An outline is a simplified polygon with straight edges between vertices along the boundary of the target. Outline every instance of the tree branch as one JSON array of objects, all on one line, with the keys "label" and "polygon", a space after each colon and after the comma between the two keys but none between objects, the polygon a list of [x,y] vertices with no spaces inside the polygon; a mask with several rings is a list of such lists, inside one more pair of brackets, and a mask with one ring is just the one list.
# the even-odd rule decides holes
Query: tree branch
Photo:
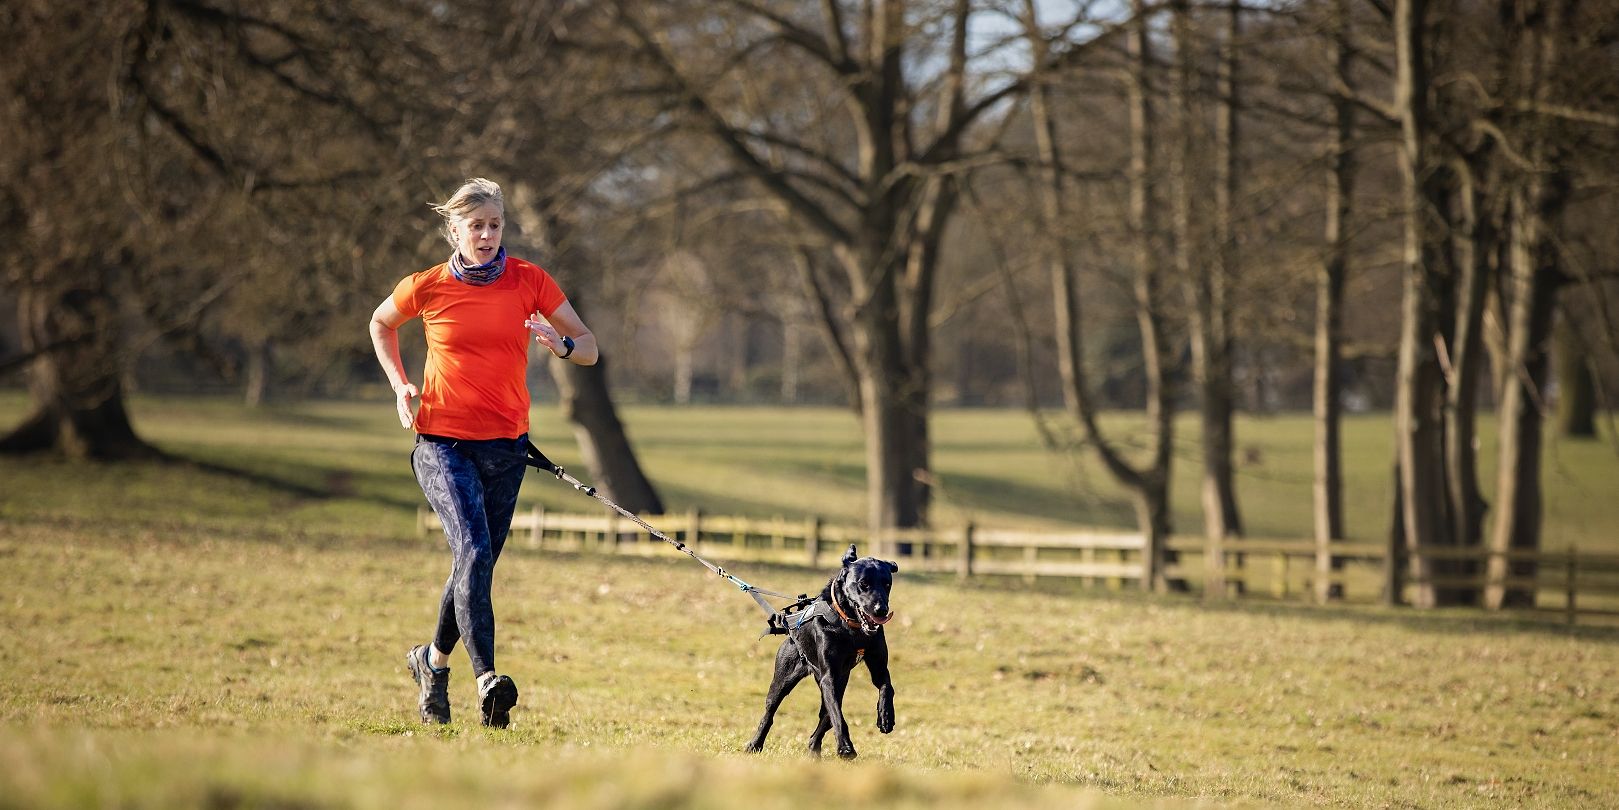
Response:
[{"label": "tree branch", "polygon": [[730,125],[681,72],[672,59],[624,6],[622,0],[615,0],[614,4],[621,20],[632,33],[648,55],[652,56],[659,69],[667,74],[685,98],[686,106],[699,117],[709,130],[745,168],[771,192],[786,203],[794,212],[804,217],[810,225],[837,242],[848,242],[852,238],[844,227],[826,210],[790,183],[787,174],[770,166],[747,146],[738,130]]},{"label": "tree branch", "polygon": [[[860,67],[848,54],[846,44],[843,40],[841,29],[837,31],[835,42],[829,45],[825,36],[820,36],[782,15],[774,12],[751,0],[724,0],[727,4],[769,21],[775,28],[780,38],[814,57],[840,75],[848,78],[860,74]],[[827,0],[834,5],[836,0]]]}]

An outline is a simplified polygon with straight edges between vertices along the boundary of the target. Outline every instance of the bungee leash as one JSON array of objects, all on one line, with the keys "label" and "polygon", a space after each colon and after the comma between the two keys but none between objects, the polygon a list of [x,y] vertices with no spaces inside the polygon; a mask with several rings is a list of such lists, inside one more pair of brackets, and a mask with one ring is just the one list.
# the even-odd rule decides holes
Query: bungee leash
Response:
[{"label": "bungee leash", "polygon": [[[686,544],[663,533],[633,513],[598,493],[596,488],[584,484],[546,457],[531,441],[525,440],[528,453],[525,461],[527,465],[547,472],[640,526],[653,536],[668,543],[698,562],[715,574],[725,579],[749,595],[766,614],[769,627],[768,633],[786,633],[786,617],[815,600],[805,594],[800,594],[796,597],[759,588],[744,581],[723,568],[704,559],[691,550]],[[794,600],[794,604],[778,612],[765,600],[765,596]]]}]

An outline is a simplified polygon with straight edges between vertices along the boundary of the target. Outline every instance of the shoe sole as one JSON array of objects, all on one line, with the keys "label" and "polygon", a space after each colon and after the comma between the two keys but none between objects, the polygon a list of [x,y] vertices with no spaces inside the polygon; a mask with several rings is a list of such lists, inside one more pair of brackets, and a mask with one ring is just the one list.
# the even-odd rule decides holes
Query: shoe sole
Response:
[{"label": "shoe sole", "polygon": [[[431,674],[423,671],[417,652],[418,647],[407,652],[407,668],[419,690],[423,688],[424,681],[430,682]],[[426,724],[447,724],[451,721],[447,713],[443,718],[429,713],[427,707],[419,706],[422,722]]]},{"label": "shoe sole", "polygon": [[505,728],[509,726],[509,712],[518,699],[518,691],[513,681],[507,676],[497,676],[497,680],[482,698],[482,719],[485,726],[496,728]]}]

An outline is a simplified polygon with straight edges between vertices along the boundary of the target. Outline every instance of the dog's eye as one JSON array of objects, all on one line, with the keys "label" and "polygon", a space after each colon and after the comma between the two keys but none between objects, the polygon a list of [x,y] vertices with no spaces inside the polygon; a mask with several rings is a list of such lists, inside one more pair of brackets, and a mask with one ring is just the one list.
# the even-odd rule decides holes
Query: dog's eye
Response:
[{"label": "dog's eye", "polygon": [[861,591],[869,591],[870,587],[869,583],[861,582],[859,586]]}]

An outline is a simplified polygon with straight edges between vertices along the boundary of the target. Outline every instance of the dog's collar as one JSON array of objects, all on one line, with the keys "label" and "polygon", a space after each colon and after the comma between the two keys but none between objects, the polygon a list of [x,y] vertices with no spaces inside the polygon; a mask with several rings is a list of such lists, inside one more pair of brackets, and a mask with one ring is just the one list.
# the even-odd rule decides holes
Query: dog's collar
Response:
[{"label": "dog's collar", "polygon": [[871,630],[867,630],[862,622],[851,618],[840,606],[837,598],[838,588],[834,587],[830,592],[831,596],[830,601],[837,614],[850,629],[857,630],[870,634],[876,632],[875,628]]}]

